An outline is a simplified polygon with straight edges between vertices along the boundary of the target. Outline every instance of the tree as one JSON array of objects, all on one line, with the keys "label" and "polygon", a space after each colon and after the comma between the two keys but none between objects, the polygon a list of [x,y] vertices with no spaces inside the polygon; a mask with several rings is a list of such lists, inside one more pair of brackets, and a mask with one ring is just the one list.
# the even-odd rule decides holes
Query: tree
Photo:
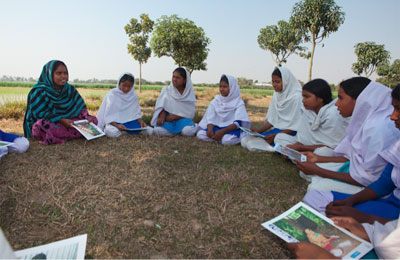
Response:
[{"label": "tree", "polygon": [[377,81],[382,83],[383,84],[393,88],[395,86],[400,83],[400,59],[395,59],[391,66],[388,61],[382,64],[378,65],[376,73],[382,78],[378,78]]},{"label": "tree", "polygon": [[389,62],[390,56],[389,52],[384,49],[384,45],[379,45],[374,42],[364,42],[362,43],[358,43],[354,46],[355,48],[355,53],[357,57],[357,62],[352,64],[352,68],[353,72],[359,75],[364,72],[366,77],[370,77],[380,64],[384,64]]},{"label": "tree", "polygon": [[311,80],[312,74],[313,59],[315,52],[316,44],[320,44],[330,34],[337,31],[340,25],[343,24],[345,14],[341,11],[341,7],[337,5],[333,0],[302,0],[293,6],[292,15],[290,21],[295,27],[301,31],[304,41],[312,43],[312,49],[309,56],[310,60],[309,73],[309,80]]},{"label": "tree", "polygon": [[172,57],[176,65],[186,67],[191,74],[195,70],[206,70],[206,65],[205,61],[208,55],[209,49],[206,47],[210,44],[210,39],[206,37],[204,31],[201,27],[197,27],[194,22],[187,19],[180,18],[176,15],[164,16],[157,20],[150,45],[157,57],[167,56]]},{"label": "tree", "polygon": [[270,51],[273,61],[280,67],[282,63],[286,63],[289,56],[297,51],[304,51],[305,48],[300,46],[300,44],[302,41],[302,36],[301,32],[293,27],[293,25],[283,20],[279,20],[277,25],[271,25],[261,29],[258,38],[258,43],[261,49],[268,51]]},{"label": "tree", "polygon": [[127,24],[124,28],[127,34],[130,38],[130,44],[127,45],[128,51],[133,57],[133,58],[139,62],[139,92],[141,92],[142,64],[147,62],[151,54],[151,48],[147,46],[149,35],[152,32],[154,23],[147,14],[140,14],[140,24],[137,19],[133,18],[131,19],[129,24]]}]

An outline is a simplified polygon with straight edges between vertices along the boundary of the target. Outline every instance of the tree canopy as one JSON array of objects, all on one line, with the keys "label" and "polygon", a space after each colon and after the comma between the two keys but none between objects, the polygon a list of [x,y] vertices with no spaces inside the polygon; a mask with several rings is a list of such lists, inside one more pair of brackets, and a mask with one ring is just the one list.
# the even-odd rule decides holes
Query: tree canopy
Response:
[{"label": "tree canopy", "polygon": [[261,29],[258,38],[258,43],[260,48],[270,52],[275,63],[279,66],[283,63],[286,63],[289,56],[297,51],[303,51],[305,47],[301,47],[300,45],[302,41],[302,36],[301,32],[293,27],[293,25],[283,20],[279,20],[277,25],[271,25]]},{"label": "tree canopy", "polygon": [[400,83],[400,59],[396,59],[391,65],[387,62],[380,64],[377,68],[377,74],[382,78],[378,78],[377,81],[388,86],[393,88],[395,86]]},{"label": "tree canopy", "polygon": [[312,67],[316,44],[320,43],[332,33],[337,31],[339,27],[344,21],[345,14],[341,11],[341,7],[336,4],[334,0],[302,0],[293,6],[292,15],[290,21],[297,29],[301,31],[304,41],[312,43],[312,49],[310,55],[309,80],[311,80],[312,74]]},{"label": "tree canopy", "polygon": [[171,16],[163,16],[157,20],[150,44],[154,53],[158,57],[167,56],[172,57],[177,65],[186,67],[191,74],[195,70],[206,70],[207,65],[205,61],[207,58],[209,50],[207,47],[211,40],[206,36],[204,31],[201,27],[197,27],[193,21],[186,19],[179,18],[176,14]]},{"label": "tree canopy", "polygon": [[128,51],[133,57],[133,58],[139,62],[139,66],[140,70],[139,75],[139,92],[141,92],[141,67],[143,63],[146,63],[151,55],[151,48],[147,46],[147,43],[149,38],[149,34],[152,32],[154,23],[147,14],[141,14],[140,18],[140,22],[134,18],[131,19],[129,24],[127,24],[124,28],[127,34],[130,38],[130,44],[127,45]]},{"label": "tree canopy", "polygon": [[353,72],[359,75],[364,73],[366,77],[371,77],[372,73],[376,71],[377,67],[381,64],[385,65],[389,63],[390,56],[389,52],[385,50],[384,45],[379,45],[374,42],[365,42],[361,43],[357,43],[354,47],[355,47],[355,53],[357,57],[357,62],[352,64],[352,68]]}]

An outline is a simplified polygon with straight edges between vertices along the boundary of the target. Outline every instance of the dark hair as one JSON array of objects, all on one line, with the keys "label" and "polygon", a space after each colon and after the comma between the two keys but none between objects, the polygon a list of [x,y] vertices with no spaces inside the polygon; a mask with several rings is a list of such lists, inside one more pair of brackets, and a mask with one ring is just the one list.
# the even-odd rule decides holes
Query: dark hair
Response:
[{"label": "dark hair", "polygon": [[340,88],[342,88],[344,92],[352,98],[357,99],[358,97],[364,89],[368,86],[371,81],[370,79],[363,77],[355,77],[345,80],[340,83]]},{"label": "dark hair", "polygon": [[180,67],[176,68],[173,72],[178,72],[185,80],[187,79],[186,70],[184,68]]},{"label": "dark hair", "polygon": [[325,80],[321,79],[315,79],[308,82],[303,86],[303,90],[309,91],[317,97],[322,98],[323,100],[324,106],[332,101],[332,95],[330,86]]},{"label": "dark hair", "polygon": [[278,67],[276,67],[272,73],[272,75],[273,75],[277,76],[282,79],[282,76],[280,71]]},{"label": "dark hair", "polygon": [[227,83],[229,86],[229,82],[228,79],[226,75],[222,75],[222,76],[220,80],[221,83],[222,81]]},{"label": "dark hair", "polygon": [[132,83],[134,83],[134,79],[135,81],[134,77],[128,74],[124,74],[119,81],[119,83],[124,83],[122,82],[128,81]]},{"label": "dark hair", "polygon": [[398,101],[400,101],[400,84],[397,85],[397,87],[396,85],[392,91],[392,98]]},{"label": "dark hair", "polygon": [[60,65],[63,65],[66,69],[68,73],[68,71],[67,67],[64,62],[58,60],[54,62],[52,69],[52,74],[51,76],[53,80],[54,72]]}]

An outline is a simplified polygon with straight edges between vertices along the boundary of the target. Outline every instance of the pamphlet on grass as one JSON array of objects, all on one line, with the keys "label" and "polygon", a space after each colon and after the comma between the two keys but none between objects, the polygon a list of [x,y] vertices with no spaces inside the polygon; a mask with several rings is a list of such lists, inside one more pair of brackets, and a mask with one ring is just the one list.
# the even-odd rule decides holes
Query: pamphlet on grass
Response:
[{"label": "pamphlet on grass", "polygon": [[4,147],[9,146],[15,144],[12,142],[0,141],[0,147]]},{"label": "pamphlet on grass", "polygon": [[276,151],[287,156],[291,159],[293,159],[301,162],[305,162],[307,161],[307,157],[301,153],[297,151],[292,149],[285,146],[281,146],[280,144],[275,144],[274,148],[275,150]]},{"label": "pamphlet on grass", "polygon": [[254,136],[264,138],[264,136],[259,133],[253,131],[247,128],[243,127],[241,127],[239,126],[240,129],[245,132],[252,136]]},{"label": "pamphlet on grass", "polygon": [[270,231],[285,241],[290,243],[303,241],[312,243],[328,251],[337,257],[344,259],[359,259],[371,250],[373,249],[372,245],[366,241],[356,236],[344,229],[333,224],[332,220],[326,217],[300,201],[299,203],[275,218],[262,224],[262,226]]},{"label": "pamphlet on grass", "polygon": [[17,251],[14,252],[16,256],[20,259],[84,259],[85,255],[86,244],[87,238],[87,234],[82,235],[59,241],[39,246]]},{"label": "pamphlet on grass", "polygon": [[79,131],[87,140],[91,140],[105,135],[105,133],[93,123],[90,123],[86,120],[80,120],[74,122],[73,127]]}]

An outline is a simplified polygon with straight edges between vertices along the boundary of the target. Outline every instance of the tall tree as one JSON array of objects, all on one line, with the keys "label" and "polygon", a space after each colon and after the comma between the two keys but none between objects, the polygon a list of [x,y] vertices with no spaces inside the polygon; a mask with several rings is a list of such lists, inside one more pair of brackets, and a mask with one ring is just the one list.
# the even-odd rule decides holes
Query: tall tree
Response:
[{"label": "tall tree", "polygon": [[179,18],[176,14],[171,16],[163,16],[157,20],[150,44],[154,54],[158,57],[167,56],[172,57],[175,62],[178,66],[185,66],[191,74],[195,70],[206,70],[206,65],[205,61],[208,55],[209,50],[207,47],[211,40],[206,36],[204,31],[201,27],[197,27],[193,21],[186,19]]},{"label": "tall tree", "polygon": [[396,59],[390,66],[389,62],[382,63],[378,66],[376,71],[379,76],[382,78],[378,78],[377,81],[388,86],[393,88],[395,86],[400,83],[400,59]]},{"label": "tall tree", "polygon": [[131,19],[129,24],[127,24],[124,28],[127,34],[130,38],[130,44],[127,45],[128,51],[133,57],[133,58],[139,62],[139,92],[141,92],[142,70],[142,64],[147,62],[151,54],[151,48],[147,46],[149,35],[153,29],[154,21],[151,20],[147,14],[140,14],[140,22],[134,18]]},{"label": "tall tree", "polygon": [[302,0],[293,6],[292,15],[290,21],[297,28],[302,32],[304,40],[312,43],[312,49],[310,54],[309,81],[312,77],[312,68],[316,45],[320,43],[332,33],[337,31],[340,25],[343,24],[345,14],[341,11],[341,7],[337,5],[333,0]]},{"label": "tall tree", "polygon": [[258,38],[258,43],[261,49],[268,51],[270,51],[273,60],[279,67],[283,63],[287,63],[287,58],[292,54],[298,51],[304,51],[305,48],[300,46],[302,40],[302,36],[301,32],[293,27],[293,25],[283,20],[279,20],[277,25],[271,25],[261,29]]},{"label": "tall tree", "polygon": [[357,43],[354,47],[355,47],[355,53],[357,56],[357,62],[352,64],[352,68],[353,72],[359,75],[364,73],[366,77],[370,77],[376,70],[380,64],[384,64],[389,62],[390,56],[389,52],[385,50],[384,45],[379,45],[374,42],[365,42],[361,43]]}]

